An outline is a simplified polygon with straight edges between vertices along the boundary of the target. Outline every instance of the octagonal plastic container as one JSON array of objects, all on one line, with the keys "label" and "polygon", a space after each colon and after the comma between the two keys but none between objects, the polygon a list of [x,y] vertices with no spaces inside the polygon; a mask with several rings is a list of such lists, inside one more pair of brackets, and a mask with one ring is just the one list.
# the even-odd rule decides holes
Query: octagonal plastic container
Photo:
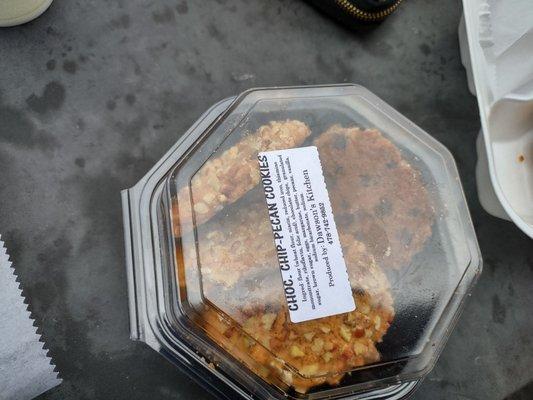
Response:
[{"label": "octagonal plastic container", "polygon": [[[465,299],[481,270],[481,257],[454,161],[446,148],[364,88],[356,85],[254,89],[216,104],[204,114],[133,188],[122,191],[132,339],[144,341],[219,397],[265,399],[400,399],[410,394],[435,363],[457,319]],[[270,193],[277,184],[277,197],[274,204]]]}]

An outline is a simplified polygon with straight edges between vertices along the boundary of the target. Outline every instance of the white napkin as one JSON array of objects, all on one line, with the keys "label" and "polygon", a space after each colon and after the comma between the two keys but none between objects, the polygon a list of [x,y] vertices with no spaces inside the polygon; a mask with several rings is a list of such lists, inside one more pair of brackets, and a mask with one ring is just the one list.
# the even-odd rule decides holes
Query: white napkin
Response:
[{"label": "white napkin", "polygon": [[0,237],[0,400],[24,400],[31,399],[61,383],[52,363],[45,350],[31,318],[23,297],[8,255],[3,243]]}]

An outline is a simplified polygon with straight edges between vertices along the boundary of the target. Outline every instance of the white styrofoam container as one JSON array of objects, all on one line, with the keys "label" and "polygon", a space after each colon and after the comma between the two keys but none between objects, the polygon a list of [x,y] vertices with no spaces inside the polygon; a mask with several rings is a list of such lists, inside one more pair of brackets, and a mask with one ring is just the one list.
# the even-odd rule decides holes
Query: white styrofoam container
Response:
[{"label": "white styrofoam container", "polygon": [[[476,172],[479,199],[486,211],[498,217],[511,220],[529,236],[533,238],[533,17],[516,22],[522,29],[516,40],[511,41],[498,49],[495,45],[498,39],[491,25],[491,7],[498,6],[501,10],[503,1],[497,3],[485,0],[463,0],[464,14],[459,27],[459,35],[462,61],[467,71],[469,89],[478,99],[482,128],[477,141],[478,157]],[[513,18],[521,18],[519,13]],[[516,66],[518,73],[513,75]],[[515,4],[506,4],[512,8]]]}]

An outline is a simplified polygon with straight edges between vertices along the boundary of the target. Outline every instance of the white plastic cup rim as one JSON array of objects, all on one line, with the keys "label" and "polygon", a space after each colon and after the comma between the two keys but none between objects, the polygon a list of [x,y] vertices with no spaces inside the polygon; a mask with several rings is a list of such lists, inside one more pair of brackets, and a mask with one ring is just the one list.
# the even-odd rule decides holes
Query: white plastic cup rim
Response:
[{"label": "white plastic cup rim", "polygon": [[0,0],[0,27],[8,27],[22,24],[30,21],[36,18],[49,8],[53,0]]}]

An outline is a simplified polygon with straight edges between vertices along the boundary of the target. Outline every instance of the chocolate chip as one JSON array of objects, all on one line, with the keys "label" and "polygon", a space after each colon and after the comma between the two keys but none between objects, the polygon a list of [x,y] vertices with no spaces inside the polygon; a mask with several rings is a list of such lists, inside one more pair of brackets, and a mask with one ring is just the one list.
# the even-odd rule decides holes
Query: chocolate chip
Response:
[{"label": "chocolate chip", "polygon": [[418,208],[411,208],[408,212],[409,216],[416,217],[420,216],[421,212],[422,211]]},{"label": "chocolate chip", "polygon": [[363,175],[359,175],[359,178],[363,187],[368,187],[370,186],[372,181],[372,177],[370,175],[366,175],[367,174]]},{"label": "chocolate chip", "polygon": [[413,239],[413,233],[407,230],[408,229],[403,229],[400,234],[400,241],[402,245],[407,247],[408,246],[410,245]]},{"label": "chocolate chip", "polygon": [[377,217],[382,218],[386,216],[391,214],[392,210],[393,207],[391,202],[387,199],[386,198],[382,198],[379,203],[374,208],[374,212]]},{"label": "chocolate chip", "polygon": [[[354,224],[355,220],[355,216],[352,214],[341,214],[338,219],[341,225],[342,224],[344,226],[349,226]],[[347,207],[344,207],[344,209],[347,209]]]},{"label": "chocolate chip", "polygon": [[346,139],[344,135],[339,135],[335,137],[333,141],[333,147],[339,150],[344,150],[346,147]]}]

